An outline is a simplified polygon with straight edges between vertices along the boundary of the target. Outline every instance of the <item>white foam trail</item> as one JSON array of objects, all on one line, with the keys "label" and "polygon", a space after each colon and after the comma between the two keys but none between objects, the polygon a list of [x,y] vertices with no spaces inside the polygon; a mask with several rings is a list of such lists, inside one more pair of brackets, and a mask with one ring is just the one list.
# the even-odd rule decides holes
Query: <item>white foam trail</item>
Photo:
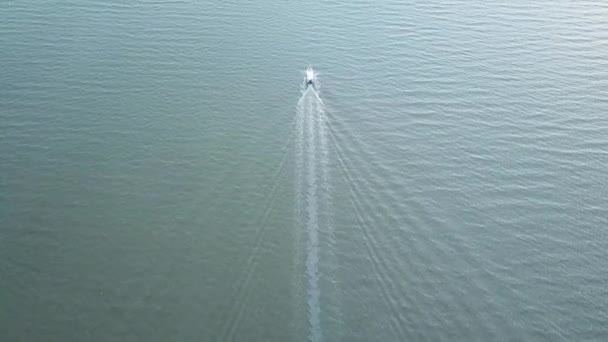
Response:
[{"label": "white foam trail", "polygon": [[[294,165],[295,187],[294,192],[295,198],[294,215],[295,219],[294,242],[294,264],[299,266],[304,257],[303,243],[305,236],[302,230],[304,226],[304,201],[303,199],[305,186],[304,181],[305,171],[304,173],[305,161],[304,155],[305,149],[305,133],[304,129],[305,121],[304,105],[305,93],[299,100],[297,105],[296,116],[294,149]],[[294,278],[296,288],[300,288],[301,281],[298,276]],[[296,321],[300,321],[302,317],[296,314]],[[294,312],[298,313],[300,312],[297,308]]]},{"label": "white foam trail", "polygon": [[310,325],[311,329],[310,336],[311,341],[321,341],[320,314],[319,262],[318,212],[317,193],[317,177],[316,170],[317,166],[316,145],[316,124],[317,120],[313,98],[309,96],[305,112],[307,124],[308,154],[308,173],[307,182],[308,188],[307,195],[307,225],[308,239],[307,270],[309,281],[309,295]]},{"label": "white foam trail", "polygon": [[295,166],[296,180],[296,216],[304,228],[307,237],[306,248],[306,257],[307,297],[309,332],[309,341],[318,342],[322,340],[322,333],[320,317],[321,313],[321,306],[320,301],[321,297],[319,264],[320,260],[319,241],[319,200],[323,201],[319,196],[318,172],[319,164],[317,156],[317,151],[319,128],[319,117],[316,94],[312,88],[308,88],[298,103],[297,109],[296,156]]}]

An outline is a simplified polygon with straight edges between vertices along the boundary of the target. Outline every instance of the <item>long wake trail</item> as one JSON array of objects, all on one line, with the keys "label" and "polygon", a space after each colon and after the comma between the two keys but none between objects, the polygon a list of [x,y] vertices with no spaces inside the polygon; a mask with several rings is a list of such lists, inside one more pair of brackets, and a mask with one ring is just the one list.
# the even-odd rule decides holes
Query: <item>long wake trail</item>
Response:
[{"label": "long wake trail", "polygon": [[313,88],[309,86],[298,103],[297,112],[298,117],[296,145],[296,202],[298,219],[306,233],[306,268],[307,288],[306,293],[308,313],[309,335],[309,341],[314,342],[322,341],[321,317],[320,258],[320,229],[321,215],[320,211],[326,207],[326,197],[322,195],[327,188],[327,166],[326,140],[322,135],[325,131],[321,128],[323,108],[322,102]]}]

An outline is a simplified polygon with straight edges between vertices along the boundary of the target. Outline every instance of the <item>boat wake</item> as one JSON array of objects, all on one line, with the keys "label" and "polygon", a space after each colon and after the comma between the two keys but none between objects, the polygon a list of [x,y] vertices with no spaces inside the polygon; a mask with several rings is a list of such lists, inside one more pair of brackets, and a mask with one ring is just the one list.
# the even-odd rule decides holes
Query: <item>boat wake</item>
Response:
[{"label": "boat wake", "polygon": [[302,227],[306,235],[305,264],[307,283],[306,295],[307,301],[309,332],[309,341],[322,341],[321,316],[321,292],[320,281],[321,277],[320,262],[320,234],[330,229],[329,196],[328,153],[325,120],[325,111],[323,103],[314,87],[307,87],[298,103],[297,108],[295,149],[296,211],[296,220],[298,227]]}]

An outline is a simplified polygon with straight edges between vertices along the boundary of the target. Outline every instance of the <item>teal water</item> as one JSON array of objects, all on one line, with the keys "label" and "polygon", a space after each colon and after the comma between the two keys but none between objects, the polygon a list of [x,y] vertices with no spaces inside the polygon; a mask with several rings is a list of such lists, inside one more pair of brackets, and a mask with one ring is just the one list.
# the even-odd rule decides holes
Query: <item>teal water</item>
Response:
[{"label": "teal water", "polygon": [[[51,1],[13,0],[0,5],[0,333],[8,341],[608,341],[608,31],[608,6],[602,1],[348,1]],[[303,89],[303,70],[310,64],[319,72],[317,93]]]}]

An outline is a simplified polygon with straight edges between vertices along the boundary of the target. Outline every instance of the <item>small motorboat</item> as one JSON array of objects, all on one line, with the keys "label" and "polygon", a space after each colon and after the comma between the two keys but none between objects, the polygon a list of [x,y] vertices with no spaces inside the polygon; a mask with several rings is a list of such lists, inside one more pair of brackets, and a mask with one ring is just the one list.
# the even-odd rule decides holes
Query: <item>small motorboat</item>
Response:
[{"label": "small motorboat", "polygon": [[315,74],[313,68],[310,66],[309,66],[306,71],[305,84],[306,82],[307,88],[310,84],[311,85],[314,87],[315,78]]}]

